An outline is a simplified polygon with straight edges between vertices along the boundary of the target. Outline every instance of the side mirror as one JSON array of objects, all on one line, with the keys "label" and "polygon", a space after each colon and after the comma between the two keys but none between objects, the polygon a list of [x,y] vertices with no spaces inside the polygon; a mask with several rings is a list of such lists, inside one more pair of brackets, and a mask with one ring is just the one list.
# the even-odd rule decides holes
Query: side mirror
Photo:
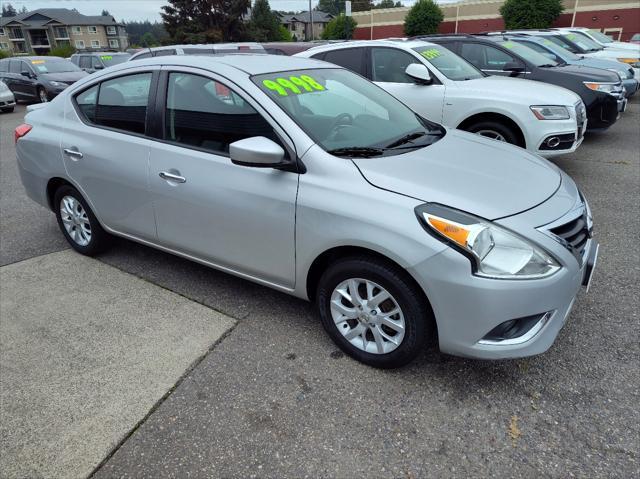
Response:
[{"label": "side mirror", "polygon": [[101,64],[97,64],[93,66],[94,71],[95,70],[99,70],[104,69],[104,66]]},{"label": "side mirror", "polygon": [[30,74],[32,73],[26,71],[23,71],[22,70],[21,75],[25,77],[30,78],[34,77],[34,75]]},{"label": "side mirror", "polygon": [[229,149],[230,156],[232,163],[243,166],[254,167],[275,167],[282,166],[285,156],[285,152],[282,147],[266,137],[258,136],[240,140],[230,144]]},{"label": "side mirror", "polygon": [[504,65],[502,69],[503,71],[507,71],[512,73],[512,75],[516,75],[519,73],[524,71],[525,69],[523,65],[517,62],[509,62]]},{"label": "side mirror", "polygon": [[433,80],[427,67],[422,64],[414,63],[407,66],[405,70],[405,74],[414,80],[417,84],[431,84]]}]

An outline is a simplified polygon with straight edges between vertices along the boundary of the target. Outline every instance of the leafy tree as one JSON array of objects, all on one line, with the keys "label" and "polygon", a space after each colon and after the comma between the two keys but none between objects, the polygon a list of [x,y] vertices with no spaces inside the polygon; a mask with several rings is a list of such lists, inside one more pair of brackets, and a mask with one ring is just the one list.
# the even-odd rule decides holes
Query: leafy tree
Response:
[{"label": "leafy tree", "polygon": [[395,4],[393,0],[382,0],[381,2],[373,6],[373,9],[394,8],[402,7],[403,5],[400,1],[396,1]]},{"label": "leafy tree", "polygon": [[293,36],[285,26],[281,24],[280,26],[279,24],[279,29],[278,33],[279,33],[278,41],[287,41],[285,42],[295,41]]},{"label": "leafy tree", "polygon": [[110,16],[110,14],[108,10],[104,9],[103,9],[101,13],[101,16]]},{"label": "leafy tree", "polygon": [[0,50],[0,59],[2,59],[7,58],[11,56],[10,53],[4,50]]},{"label": "leafy tree", "polygon": [[168,5],[163,6],[161,14],[166,30],[170,36],[172,41],[179,43],[194,43],[228,41],[235,41],[242,40],[245,36],[245,27],[242,17],[250,7],[250,0],[168,0]]},{"label": "leafy tree", "polygon": [[280,29],[281,25],[279,17],[270,8],[268,0],[255,0],[251,13],[250,20],[248,24],[248,29],[249,37],[254,41],[260,42],[280,40],[282,36]]},{"label": "leafy tree", "polygon": [[14,17],[17,15],[17,11],[15,9],[10,3],[7,3],[2,5],[2,17]]},{"label": "leafy tree", "polygon": [[58,57],[67,58],[74,54],[77,50],[71,45],[60,45],[54,48],[49,51],[48,55]]},{"label": "leafy tree", "polygon": [[443,12],[434,0],[420,0],[410,9],[405,18],[404,29],[406,35],[411,36],[436,33],[440,24],[444,18]]},{"label": "leafy tree", "polygon": [[357,24],[355,20],[350,16],[346,16],[341,14],[327,23],[322,33],[322,38],[326,40],[337,39],[351,39]]},{"label": "leafy tree", "polygon": [[144,47],[152,47],[159,46],[159,42],[158,41],[151,31],[147,31],[147,32],[143,34],[140,40],[141,45]]},{"label": "leafy tree", "polygon": [[319,0],[318,5],[316,9],[320,11],[334,15],[345,12],[345,0]]},{"label": "leafy tree", "polygon": [[534,29],[547,28],[551,27],[554,20],[558,18],[563,10],[562,0],[506,0],[504,4],[500,7],[500,13],[504,20],[506,29]]}]

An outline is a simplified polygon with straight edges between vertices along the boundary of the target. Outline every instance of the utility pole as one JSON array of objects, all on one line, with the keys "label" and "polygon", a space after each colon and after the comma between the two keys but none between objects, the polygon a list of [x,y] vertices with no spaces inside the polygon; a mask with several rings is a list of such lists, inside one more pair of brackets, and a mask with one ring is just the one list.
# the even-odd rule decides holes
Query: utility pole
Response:
[{"label": "utility pole", "polygon": [[310,40],[313,40],[314,38],[313,27],[313,21],[312,4],[312,0],[309,0],[309,20],[310,30],[309,28],[310,34]]},{"label": "utility pole", "polygon": [[574,7],[573,15],[572,18],[571,27],[574,27],[575,23],[576,15],[578,9],[579,1],[580,0],[575,0]]}]

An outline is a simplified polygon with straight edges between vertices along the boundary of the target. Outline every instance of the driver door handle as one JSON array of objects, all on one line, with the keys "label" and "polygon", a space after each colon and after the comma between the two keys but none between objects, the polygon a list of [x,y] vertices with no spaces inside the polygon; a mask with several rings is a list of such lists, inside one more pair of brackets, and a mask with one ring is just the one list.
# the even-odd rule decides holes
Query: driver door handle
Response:
[{"label": "driver door handle", "polygon": [[72,149],[64,149],[64,153],[68,155],[69,156],[74,157],[79,159],[83,158],[83,154],[80,151]]},{"label": "driver door handle", "polygon": [[161,171],[159,174],[160,178],[178,183],[185,183],[187,178],[164,171]]}]

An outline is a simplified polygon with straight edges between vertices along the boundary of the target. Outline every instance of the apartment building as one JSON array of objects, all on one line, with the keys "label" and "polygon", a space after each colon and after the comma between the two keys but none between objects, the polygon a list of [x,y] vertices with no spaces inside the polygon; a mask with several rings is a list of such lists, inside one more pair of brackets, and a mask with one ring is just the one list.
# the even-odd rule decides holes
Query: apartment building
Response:
[{"label": "apartment building", "polygon": [[59,8],[46,8],[28,12],[12,17],[6,17],[0,18],[0,49],[7,51],[11,54],[28,54],[32,52],[39,55],[45,55],[53,48],[64,45],[70,45],[80,50],[98,50],[109,49],[122,51],[128,48],[128,37],[124,26],[116,21],[113,16],[89,16],[83,15],[74,10]]}]

